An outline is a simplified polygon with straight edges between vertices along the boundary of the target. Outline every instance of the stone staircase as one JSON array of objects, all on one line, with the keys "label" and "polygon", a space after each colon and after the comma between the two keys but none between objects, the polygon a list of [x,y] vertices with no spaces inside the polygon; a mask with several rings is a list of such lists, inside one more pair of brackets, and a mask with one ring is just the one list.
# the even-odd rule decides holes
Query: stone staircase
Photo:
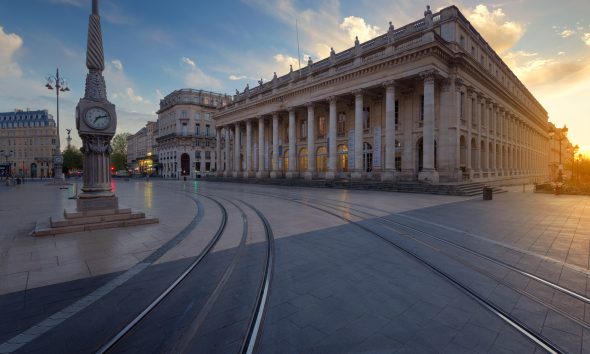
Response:
[{"label": "stone staircase", "polygon": [[[467,196],[473,196],[482,195],[484,184],[476,182],[468,182],[452,184],[430,184],[418,182],[392,182],[370,181],[332,180],[315,179],[310,181],[301,179],[272,179],[268,178],[262,179],[251,178],[247,179],[242,178],[218,177],[209,176],[204,180],[211,181],[271,185],[308,187],[327,188],[358,190],[370,190],[394,192],[444,195]],[[492,186],[494,194],[507,192],[500,188]]]},{"label": "stone staircase", "polygon": [[146,217],[145,213],[141,212],[133,212],[131,208],[119,208],[115,209],[102,210],[79,212],[72,212],[64,211],[63,217],[50,217],[48,221],[45,218],[38,221],[35,228],[31,234],[34,236],[46,236],[76,232],[88,231],[112,228],[116,228],[141,225],[158,223],[159,219],[151,217]]}]

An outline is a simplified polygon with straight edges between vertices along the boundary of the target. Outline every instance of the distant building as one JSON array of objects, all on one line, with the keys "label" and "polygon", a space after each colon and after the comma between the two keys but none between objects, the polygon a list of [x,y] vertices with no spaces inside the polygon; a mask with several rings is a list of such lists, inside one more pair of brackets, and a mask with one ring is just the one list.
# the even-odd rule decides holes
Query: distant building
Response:
[{"label": "distant building", "polygon": [[158,174],[157,162],[158,160],[155,143],[155,134],[157,134],[157,122],[149,121],[146,125],[133,135],[128,136],[127,141],[127,164],[134,174],[150,174],[148,175]]},{"label": "distant building", "polygon": [[182,89],[172,92],[160,101],[160,108],[158,112],[158,131],[156,135],[159,161],[162,175],[166,178],[178,178],[182,176],[189,176],[193,178],[200,174],[205,174],[216,170],[215,161],[215,128],[212,116],[217,109],[226,105],[231,102],[231,98],[226,95],[200,90]]},{"label": "distant building", "polygon": [[50,177],[53,173],[53,156],[57,141],[57,130],[55,122],[47,110],[26,111],[16,110],[12,112],[0,113],[0,176],[10,175],[31,178]]}]

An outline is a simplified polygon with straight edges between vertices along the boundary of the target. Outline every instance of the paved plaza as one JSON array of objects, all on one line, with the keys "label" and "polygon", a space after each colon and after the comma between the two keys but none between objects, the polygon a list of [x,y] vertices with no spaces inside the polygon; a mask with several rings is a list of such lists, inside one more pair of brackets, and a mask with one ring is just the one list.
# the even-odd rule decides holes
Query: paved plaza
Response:
[{"label": "paved plaza", "polygon": [[549,351],[576,353],[590,352],[590,309],[588,284],[590,241],[590,197],[541,194],[533,194],[531,186],[511,187],[491,201],[465,197],[253,185],[203,181],[115,180],[113,184],[121,204],[161,219],[159,224],[34,238],[29,235],[38,221],[72,208],[77,181],[66,189],[36,183],[0,188],[0,352],[45,353],[97,352],[161,295],[190,265],[197,264],[175,289],[107,350],[111,352],[240,352],[254,322],[268,249],[272,249],[271,277],[254,350],[261,353],[424,352],[470,353],[487,352],[531,353]]}]

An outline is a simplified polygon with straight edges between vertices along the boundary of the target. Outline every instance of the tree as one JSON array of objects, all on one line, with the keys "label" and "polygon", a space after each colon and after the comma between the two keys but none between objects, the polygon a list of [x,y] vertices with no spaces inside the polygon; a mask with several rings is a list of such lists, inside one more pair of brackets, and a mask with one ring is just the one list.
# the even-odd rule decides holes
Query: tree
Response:
[{"label": "tree", "polygon": [[73,146],[68,146],[63,152],[63,168],[64,174],[71,170],[83,170],[83,155],[79,149]]},{"label": "tree", "polygon": [[111,146],[113,150],[111,154],[111,163],[115,168],[115,170],[123,170],[126,168],[127,158],[127,138],[131,135],[128,133],[119,133],[114,136],[111,142]]}]

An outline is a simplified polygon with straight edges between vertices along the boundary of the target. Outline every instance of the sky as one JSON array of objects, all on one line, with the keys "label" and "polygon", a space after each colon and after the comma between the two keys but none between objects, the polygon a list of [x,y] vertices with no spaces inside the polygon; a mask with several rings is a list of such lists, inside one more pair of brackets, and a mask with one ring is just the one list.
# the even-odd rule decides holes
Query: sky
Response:
[{"label": "sky", "polygon": [[[558,126],[568,125],[570,140],[590,157],[590,0],[509,0],[494,2],[440,0],[422,3],[414,0],[290,0],[194,1],[186,0],[162,1],[101,0],[100,7],[106,67],[105,76],[109,101],[117,105],[118,123],[117,132],[136,132],[149,120],[156,120],[159,100],[174,90],[182,88],[204,89],[231,95],[248,85],[255,86],[258,79],[270,80],[275,71],[279,76],[288,72],[290,63],[297,69],[299,56],[303,67],[310,55],[315,62],[328,56],[331,46],[338,52],[351,47],[357,34],[361,42],[386,32],[390,20],[397,28],[421,18],[427,3],[435,10],[455,4],[504,60],[549,113],[549,119]],[[22,109],[47,109],[56,116],[55,92],[44,87],[48,76],[54,74],[57,66],[72,90],[60,95],[60,120],[62,144],[65,144],[65,128],[75,128],[74,107],[84,94],[85,56],[88,16],[91,11],[91,0],[0,0],[0,112]],[[299,33],[300,52],[297,47],[296,20]],[[77,134],[72,134],[74,144],[81,144]]]}]

